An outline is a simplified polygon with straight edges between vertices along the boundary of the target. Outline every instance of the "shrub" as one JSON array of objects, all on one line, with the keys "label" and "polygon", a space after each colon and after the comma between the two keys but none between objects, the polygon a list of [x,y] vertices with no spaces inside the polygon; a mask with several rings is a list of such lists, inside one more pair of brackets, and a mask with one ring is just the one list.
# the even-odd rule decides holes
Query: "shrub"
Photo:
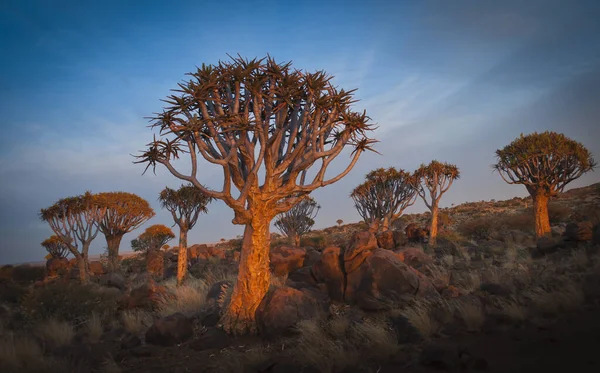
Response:
[{"label": "shrub", "polygon": [[0,365],[2,373],[37,373],[41,372],[48,373],[56,373],[69,371],[66,365],[44,355],[43,349],[33,338],[21,335],[16,335],[11,332],[2,332],[0,335]]},{"label": "shrub", "polygon": [[300,241],[300,247],[309,247],[307,246],[313,247],[317,249],[323,249],[327,247],[330,243],[330,240],[328,236],[322,235],[313,235],[315,236],[302,237]]},{"label": "shrub", "polygon": [[461,223],[458,227],[458,232],[464,236],[467,237],[480,240],[490,240],[494,232],[494,228],[496,225],[491,218],[480,218],[478,219],[468,220]]},{"label": "shrub", "polygon": [[0,303],[5,303],[16,304],[20,302],[27,292],[26,288],[17,284],[12,281],[0,280]]},{"label": "shrub", "polygon": [[92,316],[96,311],[104,315],[102,316],[110,316],[115,313],[117,306],[117,301],[120,294],[118,291],[114,292],[109,292],[103,289],[93,285],[84,285],[73,283],[56,283],[40,288],[33,289],[24,299],[22,303],[24,311],[32,318],[36,320],[54,318],[71,322],[75,324],[82,324]]},{"label": "shrub", "polygon": [[204,306],[209,288],[204,280],[188,278],[184,284],[177,286],[175,281],[170,281],[164,284],[169,293],[164,296],[157,312],[159,316],[168,316],[178,312],[188,316],[193,316],[199,313]]},{"label": "shrub", "polygon": [[152,314],[146,311],[140,310],[128,310],[122,312],[120,316],[123,326],[125,330],[134,335],[139,335],[149,328],[153,324],[153,319]]},{"label": "shrub", "polygon": [[513,214],[502,214],[496,218],[496,222],[497,226],[503,229],[514,230],[518,230],[529,233],[534,231],[535,226],[535,222],[533,213],[531,209],[529,209],[524,212]]},{"label": "shrub", "polygon": [[20,283],[25,284],[29,284],[34,282],[43,280],[46,275],[46,270],[45,266],[20,265],[13,268],[12,277],[14,281]]},{"label": "shrub", "polygon": [[565,222],[569,221],[570,217],[573,212],[571,208],[558,203],[550,202],[548,205],[548,212],[550,224],[556,224]]},{"label": "shrub", "polygon": [[47,344],[55,348],[70,344],[74,336],[74,332],[73,325],[69,322],[53,319],[50,319],[41,321],[35,328],[35,334]]}]

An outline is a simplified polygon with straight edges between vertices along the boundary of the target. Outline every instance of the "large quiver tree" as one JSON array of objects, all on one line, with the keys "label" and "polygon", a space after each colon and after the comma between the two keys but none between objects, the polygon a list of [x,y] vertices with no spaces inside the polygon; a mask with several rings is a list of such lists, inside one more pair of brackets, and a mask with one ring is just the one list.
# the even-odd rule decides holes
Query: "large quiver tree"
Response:
[{"label": "large quiver tree", "polygon": [[[159,128],[160,139],[155,139],[138,159],[148,164],[146,168],[162,164],[175,176],[192,184],[209,196],[223,200],[234,212],[233,224],[245,225],[238,279],[227,311],[222,321],[228,331],[238,334],[256,331],[255,312],[268,289],[270,280],[269,259],[270,222],[276,215],[287,211],[314,189],[332,184],[350,172],[361,154],[375,142],[367,137],[367,132],[373,129],[366,114],[352,111],[353,96],[352,91],[339,90],[331,84],[331,77],[324,72],[309,73],[291,68],[291,63],[279,64],[269,57],[261,60],[247,60],[235,57],[231,62],[219,62],[217,66],[205,65],[190,74],[191,80],[179,83],[179,89],[166,100],[168,107],[153,119],[154,127]],[[223,168],[223,187],[221,191],[205,188],[198,180],[198,156]],[[328,167],[347,145],[354,148],[348,165],[337,176],[325,178]],[[189,154],[192,168],[187,172],[175,167],[173,161],[183,154]],[[317,161],[320,167],[312,178],[307,178],[307,172]],[[232,186],[238,191],[233,195]]]},{"label": "large quiver tree", "polygon": [[368,223],[371,231],[388,230],[391,222],[400,217],[405,209],[415,203],[417,195],[417,191],[414,176],[404,170],[391,167],[387,169],[381,168],[369,172],[366,176],[366,181],[355,188],[350,195],[354,201],[356,209],[365,222]]},{"label": "large quiver tree", "polygon": [[434,160],[427,165],[423,164],[415,171],[414,175],[418,183],[417,190],[418,193],[431,213],[430,224],[429,237],[428,241],[430,245],[435,245],[437,236],[438,226],[439,203],[444,193],[450,188],[454,181],[460,177],[460,171],[456,165],[447,163],[442,163],[436,160]]},{"label": "large quiver tree", "polygon": [[314,219],[318,213],[320,207],[314,199],[310,197],[306,197],[302,201],[298,203],[288,211],[279,215],[275,221],[275,225],[280,231],[284,235],[289,238],[294,246],[300,246],[300,238],[311,229],[315,222]]},{"label": "large quiver tree", "polygon": [[551,231],[548,213],[548,200],[563,190],[566,185],[584,174],[594,169],[596,164],[591,154],[582,144],[571,139],[562,134],[547,131],[543,133],[535,133],[521,136],[502,149],[496,151],[497,162],[493,167],[500,175],[504,181],[510,184],[523,184],[533,199],[535,220],[536,237],[542,237]]},{"label": "large quiver tree", "polygon": [[212,197],[205,194],[199,189],[189,183],[188,185],[183,185],[177,190],[166,187],[159,195],[159,201],[162,207],[168,210],[171,214],[175,223],[180,228],[177,279],[178,285],[181,285],[186,275],[188,259],[187,258],[187,237],[188,231],[194,227],[199,217],[200,213],[208,213],[207,205],[212,201]]},{"label": "large quiver tree", "polygon": [[74,197],[65,198],[61,199],[51,206],[45,209],[41,209],[40,216],[42,220],[47,222],[52,230],[67,247],[77,260],[79,269],[80,279],[82,283],[88,282],[88,257],[89,247],[92,241],[97,235],[99,228],[99,224],[106,212],[106,208],[99,203],[97,198],[88,191],[85,194]]},{"label": "large quiver tree", "polygon": [[154,216],[155,214],[149,203],[144,199],[134,194],[125,192],[104,192],[96,195],[100,203],[106,207],[106,213],[98,226],[105,237],[107,243],[109,268],[112,272],[118,268],[118,256],[120,244],[123,236],[128,233],[139,227],[145,222]]}]

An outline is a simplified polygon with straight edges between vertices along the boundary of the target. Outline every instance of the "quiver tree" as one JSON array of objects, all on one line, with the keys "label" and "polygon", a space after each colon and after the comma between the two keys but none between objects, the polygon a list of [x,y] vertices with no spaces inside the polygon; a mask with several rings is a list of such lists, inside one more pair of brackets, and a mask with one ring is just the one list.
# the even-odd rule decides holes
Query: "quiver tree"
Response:
[{"label": "quiver tree", "polygon": [[193,228],[197,221],[200,213],[208,213],[207,205],[212,201],[212,197],[205,194],[193,185],[189,184],[187,185],[182,185],[178,190],[174,190],[167,187],[160,192],[159,199],[162,207],[168,210],[171,214],[175,222],[179,227],[180,231],[179,240],[179,247],[177,277],[178,286],[182,283],[187,271],[187,232]]},{"label": "quiver tree", "polygon": [[340,225],[344,222],[343,221],[342,219],[338,219],[337,221],[336,219],[336,223],[339,225],[337,226],[342,226]]},{"label": "quiver tree", "polygon": [[318,213],[320,207],[314,199],[310,197],[305,197],[304,199],[295,205],[287,212],[279,214],[274,224],[282,234],[291,240],[293,245],[297,247],[300,246],[300,237],[311,229],[315,222],[314,219]]},{"label": "quiver tree", "polygon": [[417,194],[414,178],[411,174],[401,169],[397,170],[392,167],[387,169],[381,168],[369,172],[366,176],[366,181],[354,189],[350,196],[354,200],[355,206],[359,214],[370,227],[371,231],[388,230],[391,222],[401,216],[404,210],[415,203]]},{"label": "quiver tree", "polygon": [[99,226],[100,230],[104,235],[107,243],[109,269],[115,271],[118,267],[118,256],[120,244],[123,236],[140,226],[155,215],[154,211],[146,200],[132,193],[120,192],[105,192],[96,195],[101,204],[106,207],[106,213],[101,221]]},{"label": "quiver tree", "polygon": [[[228,62],[219,62],[217,66],[205,65],[190,74],[191,80],[179,83],[179,88],[166,101],[169,106],[153,119],[153,126],[159,129],[159,138],[148,144],[148,149],[139,156],[138,161],[153,167],[162,164],[175,176],[191,183],[210,197],[222,200],[234,211],[233,224],[245,225],[238,280],[234,288],[228,308],[222,320],[225,329],[236,334],[256,331],[255,312],[268,289],[270,280],[269,261],[270,222],[278,214],[286,212],[314,189],[332,184],[348,174],[365,150],[369,150],[375,141],[365,135],[373,129],[366,114],[352,111],[353,91],[339,90],[331,84],[331,77],[322,71],[311,73],[293,69],[291,63],[279,64],[270,58],[249,61],[240,57]],[[199,157],[223,168],[223,188],[219,191],[204,187],[198,180]],[[354,148],[349,163],[338,175],[325,179],[327,168],[346,146]],[[183,154],[188,154],[191,161],[191,169],[184,171],[172,162]],[[315,163],[319,165],[318,171],[307,179],[307,172]]]},{"label": "quiver tree", "polygon": [[64,258],[69,254],[69,248],[57,235],[53,235],[48,238],[44,240],[41,244],[46,250],[52,258],[58,258],[56,259]]},{"label": "quiver tree", "polygon": [[543,133],[534,133],[524,136],[523,134],[504,148],[496,151],[497,162],[493,167],[500,175],[504,181],[510,184],[523,184],[533,199],[536,236],[540,238],[551,231],[548,213],[548,200],[563,190],[567,184],[595,168],[596,164],[591,154],[582,144],[571,139],[562,134],[547,131]]},{"label": "quiver tree", "polygon": [[106,212],[106,208],[99,203],[97,197],[88,192],[82,195],[61,199],[51,206],[45,209],[41,209],[40,218],[48,223],[50,227],[56,235],[67,247],[77,260],[81,282],[84,283],[88,281],[88,257],[89,247],[92,241],[97,235],[99,228],[99,224]]},{"label": "quiver tree", "polygon": [[140,251],[145,252],[154,251],[158,251],[168,242],[175,237],[175,236],[171,229],[164,225],[157,224],[149,227],[135,239],[131,241],[132,250],[137,252]]},{"label": "quiver tree", "polygon": [[438,228],[439,203],[443,194],[448,190],[454,181],[460,177],[460,172],[457,166],[449,163],[444,163],[434,160],[428,165],[423,164],[415,171],[414,176],[416,178],[418,195],[420,196],[431,213],[429,228],[429,238],[428,243],[435,246]]}]

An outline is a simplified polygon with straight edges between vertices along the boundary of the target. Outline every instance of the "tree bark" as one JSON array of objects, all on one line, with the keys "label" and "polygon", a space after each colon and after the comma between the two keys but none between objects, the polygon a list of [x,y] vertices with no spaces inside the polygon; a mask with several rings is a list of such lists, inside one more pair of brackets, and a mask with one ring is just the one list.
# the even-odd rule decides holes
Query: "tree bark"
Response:
[{"label": "tree bark", "polygon": [[293,239],[293,243],[295,247],[299,247],[300,245],[300,235],[296,234],[295,233],[292,237]]},{"label": "tree bark", "polygon": [[78,254],[74,256],[76,257],[79,270],[79,275],[81,284],[85,284],[87,283],[89,278],[88,273],[88,267],[86,258],[82,255],[78,253]]},{"label": "tree bark", "polygon": [[223,328],[232,335],[255,334],[257,330],[255,315],[257,308],[269,289],[270,282],[269,253],[270,234],[269,229],[271,217],[266,206],[258,206],[252,209],[252,222],[245,227],[244,235],[237,282],[234,288],[229,306],[222,320]]},{"label": "tree bark", "polygon": [[391,219],[387,216],[383,218],[382,223],[382,231],[386,231],[389,230],[390,220]]},{"label": "tree bark", "polygon": [[108,271],[112,272],[116,271],[119,267],[119,258],[118,258],[120,243],[122,239],[123,235],[117,235],[115,236],[105,236],[107,242],[108,258]]},{"label": "tree bark", "polygon": [[535,217],[535,225],[536,237],[538,238],[542,237],[551,232],[548,211],[548,206],[549,196],[543,193],[537,192],[532,195],[533,201],[533,206]]},{"label": "tree bark", "polygon": [[438,222],[439,208],[437,204],[433,204],[432,206],[431,213],[430,232],[429,237],[428,244],[432,246],[436,244],[437,235],[438,231]]},{"label": "tree bark", "polygon": [[187,273],[187,229],[184,227],[180,227],[179,248],[177,270],[177,282],[178,286],[182,285],[184,279]]}]

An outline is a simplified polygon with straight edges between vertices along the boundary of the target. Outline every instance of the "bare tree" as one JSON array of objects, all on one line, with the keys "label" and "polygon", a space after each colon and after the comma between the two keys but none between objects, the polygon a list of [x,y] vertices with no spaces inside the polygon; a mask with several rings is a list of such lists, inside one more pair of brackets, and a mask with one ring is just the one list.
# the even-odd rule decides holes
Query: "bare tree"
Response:
[{"label": "bare tree", "polygon": [[67,245],[56,235],[52,235],[41,243],[41,244],[46,250],[52,258],[64,258],[69,254],[69,249]]},{"label": "bare tree", "polygon": [[300,238],[311,229],[314,224],[314,219],[318,213],[320,207],[314,199],[310,197],[306,197],[302,201],[298,203],[288,211],[279,215],[274,224],[280,231],[284,235],[291,240],[294,246],[300,246]]},{"label": "bare tree", "polygon": [[[431,212],[430,226],[428,243],[435,246],[438,229],[438,225],[439,203],[443,194],[448,190],[454,181],[460,177],[460,172],[457,166],[449,163],[443,163],[433,160],[430,164],[426,165],[422,164],[419,169],[416,170],[414,175],[418,181],[417,191],[419,195],[423,200],[426,205]],[[427,200],[426,189],[429,195],[430,201]]]},{"label": "bare tree", "polygon": [[68,248],[77,260],[80,273],[80,279],[82,283],[88,282],[88,255],[89,247],[92,241],[96,236],[99,230],[99,224],[106,212],[106,208],[99,204],[97,198],[88,191],[83,195],[61,199],[51,206],[45,209],[41,209],[40,218],[48,223],[53,231]]},{"label": "bare tree", "polygon": [[[369,139],[365,134],[373,129],[366,114],[352,111],[353,91],[339,90],[331,84],[331,77],[324,72],[309,73],[291,68],[291,63],[279,64],[270,58],[249,61],[239,57],[215,66],[205,65],[190,74],[191,80],[180,83],[177,92],[166,100],[169,106],[153,119],[154,126],[159,128],[160,139],[155,139],[139,157],[138,163],[147,163],[147,168],[161,163],[175,176],[191,183],[210,197],[223,200],[234,212],[233,224],[246,225],[238,279],[222,323],[229,332],[236,334],[256,331],[255,311],[268,290],[270,280],[269,259],[270,222],[276,215],[287,211],[314,189],[332,184],[348,174],[365,150],[370,150],[375,140]],[[202,186],[198,179],[198,154],[211,164],[223,167],[223,187],[220,192]],[[324,178],[328,167],[347,145],[354,148],[348,166],[340,173],[328,179]],[[189,154],[192,169],[185,173],[172,162],[183,154]],[[310,181],[306,173],[316,162],[321,167]],[[232,192],[232,184],[237,190],[237,197]]]},{"label": "bare tree", "polygon": [[417,195],[417,191],[414,177],[409,173],[401,169],[397,170],[392,167],[387,169],[381,168],[369,172],[366,176],[366,181],[354,189],[350,196],[354,200],[356,208],[360,215],[369,226],[371,231],[377,231],[381,229],[388,230],[391,222],[401,216],[404,210],[415,203]]},{"label": "bare tree", "polygon": [[131,246],[134,251],[140,251],[145,252],[154,251],[158,251],[168,242],[176,236],[168,226],[157,224],[149,227],[135,239],[131,241]]},{"label": "bare tree", "polygon": [[101,204],[107,208],[106,213],[99,226],[101,231],[105,236],[107,243],[109,268],[112,272],[117,269],[119,264],[118,256],[120,244],[123,236],[137,228],[155,215],[154,211],[146,200],[132,193],[120,192],[106,192],[104,193],[98,193],[96,196]]},{"label": "bare tree", "polygon": [[562,134],[547,131],[543,133],[534,133],[524,136],[523,134],[504,148],[496,151],[498,162],[493,167],[500,175],[504,181],[510,184],[523,184],[533,199],[536,235],[539,239],[551,231],[548,213],[548,200],[563,190],[566,185],[595,168],[596,163],[591,154],[582,144],[571,139]]},{"label": "bare tree", "polygon": [[200,213],[208,213],[207,205],[212,201],[212,198],[204,193],[193,185],[190,184],[186,185],[182,185],[178,190],[174,190],[167,187],[160,193],[159,198],[162,207],[168,210],[171,214],[175,222],[180,228],[177,279],[178,285],[181,285],[186,275],[187,269],[187,237],[188,231],[192,229],[198,220]]}]

